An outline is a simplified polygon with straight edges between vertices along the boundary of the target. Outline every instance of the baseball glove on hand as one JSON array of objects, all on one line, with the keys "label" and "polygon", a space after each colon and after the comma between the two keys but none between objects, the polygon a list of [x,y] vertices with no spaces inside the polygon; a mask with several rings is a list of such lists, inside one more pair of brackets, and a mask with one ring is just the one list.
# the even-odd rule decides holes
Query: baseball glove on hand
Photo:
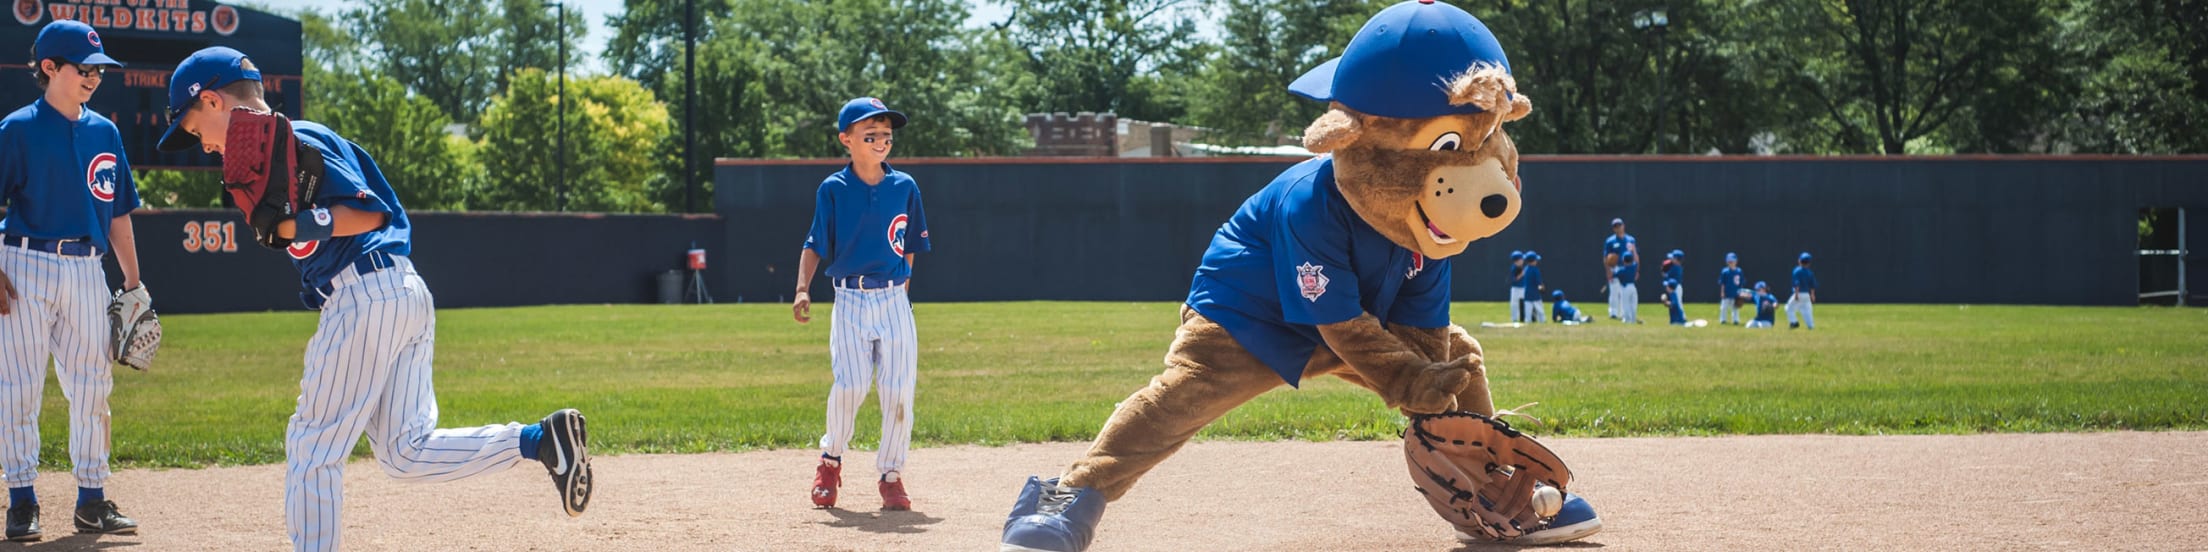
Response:
[{"label": "baseball glove on hand", "polygon": [[299,143],[288,120],[280,113],[260,113],[240,108],[232,112],[223,150],[223,186],[256,234],[256,241],[266,247],[279,249],[290,245],[290,240],[277,236],[276,229],[279,222],[293,218],[316,198],[323,174],[322,159],[318,152]]},{"label": "baseball glove on hand", "polygon": [[1471,412],[1455,411],[1439,414],[1414,416],[1405,432],[1404,449],[1414,483],[1440,516],[1464,534],[1506,541],[1544,528],[1562,506],[1563,493],[1572,475],[1561,459],[1544,446],[1504,422]]},{"label": "baseball glove on hand", "polygon": [[150,296],[145,287],[141,285],[134,289],[117,292],[108,310],[111,326],[111,342],[112,360],[142,371],[148,369],[162,341],[162,330],[158,319],[150,306]]}]

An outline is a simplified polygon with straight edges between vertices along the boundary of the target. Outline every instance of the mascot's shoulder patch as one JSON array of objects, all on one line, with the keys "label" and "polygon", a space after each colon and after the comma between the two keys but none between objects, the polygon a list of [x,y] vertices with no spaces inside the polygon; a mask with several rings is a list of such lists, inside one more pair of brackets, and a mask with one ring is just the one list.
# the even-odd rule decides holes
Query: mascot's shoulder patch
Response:
[{"label": "mascot's shoulder patch", "polygon": [[1324,267],[1307,262],[1297,267],[1300,290],[1302,296],[1310,301],[1315,302],[1325,293],[1330,280],[1323,274]]}]

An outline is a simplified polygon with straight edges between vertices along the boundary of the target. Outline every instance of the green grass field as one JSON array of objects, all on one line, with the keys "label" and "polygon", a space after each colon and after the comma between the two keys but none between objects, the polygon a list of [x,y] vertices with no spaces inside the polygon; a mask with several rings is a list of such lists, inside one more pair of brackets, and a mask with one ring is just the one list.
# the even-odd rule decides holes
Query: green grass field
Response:
[{"label": "green grass field", "polygon": [[[1939,433],[2208,428],[2208,309],[1860,305],[1819,306],[1820,330],[1598,325],[1471,330],[1484,342],[1499,407],[1539,400],[1544,435],[1602,436],[1786,433]],[[436,385],[445,427],[537,419],[558,406],[576,406],[591,416],[594,446],[608,452],[689,452],[811,446],[820,434],[829,376],[825,304],[811,326],[793,324],[784,305],[588,306],[440,311]],[[925,445],[1091,439],[1114,405],[1157,373],[1178,315],[1172,303],[988,303],[917,305],[922,350],[915,439]],[[312,312],[166,316],[166,341],[154,372],[119,371],[112,407],[116,462],[127,467],[281,462],[283,429],[297,396],[302,350],[316,323]],[[1393,439],[1403,420],[1362,389],[1328,378],[1263,396],[1208,428],[1207,439]],[[44,464],[66,470],[66,402],[49,375],[42,418]],[[1460,324],[1506,318],[1500,303],[1456,304]],[[860,415],[858,445],[870,447],[879,429],[871,403]],[[1659,307],[1644,304],[1643,319],[1660,320]],[[1695,314],[1715,315],[1715,306],[1703,304]]]}]

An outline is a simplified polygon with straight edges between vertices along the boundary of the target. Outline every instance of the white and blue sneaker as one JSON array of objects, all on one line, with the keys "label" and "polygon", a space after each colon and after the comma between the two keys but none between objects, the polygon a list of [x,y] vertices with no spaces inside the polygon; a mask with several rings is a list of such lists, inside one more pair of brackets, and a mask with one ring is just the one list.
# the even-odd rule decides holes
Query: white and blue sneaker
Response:
[{"label": "white and blue sneaker", "polygon": [[[1575,541],[1598,533],[1602,527],[1601,521],[1587,501],[1575,494],[1566,492],[1565,501],[1556,515],[1549,521],[1549,527],[1501,542],[1512,545],[1547,545]],[[1482,537],[1461,532],[1457,535],[1460,542],[1473,543],[1495,542]]]},{"label": "white and blue sneaker", "polygon": [[1060,486],[1057,478],[1046,481],[1030,476],[1005,524],[999,552],[1084,552],[1090,544],[1106,504],[1105,498],[1093,488]]}]

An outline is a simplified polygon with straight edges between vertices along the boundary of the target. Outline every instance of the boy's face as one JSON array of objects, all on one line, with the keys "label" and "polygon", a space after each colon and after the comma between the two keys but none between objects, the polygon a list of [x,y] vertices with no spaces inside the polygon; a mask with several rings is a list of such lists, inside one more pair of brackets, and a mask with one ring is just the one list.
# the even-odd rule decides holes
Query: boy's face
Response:
[{"label": "boy's face", "polygon": [[1728,260],[1726,263],[1729,268],[1737,268],[1737,260]]},{"label": "boy's face", "polygon": [[[54,60],[44,60],[40,62],[41,68],[49,77],[47,91],[48,95],[57,95],[61,103],[74,105],[88,102],[103,81],[103,73],[110,67],[95,65],[82,65]],[[92,73],[86,76],[86,72]]]},{"label": "boy's face", "polygon": [[199,104],[186,110],[179,125],[180,129],[198,138],[202,148],[206,153],[219,155],[223,153],[227,129],[230,121],[230,110],[236,106],[220,94],[213,91],[202,91],[199,96]]},{"label": "boy's face", "polygon": [[879,116],[855,122],[845,131],[838,135],[839,141],[846,147],[855,164],[876,164],[886,159],[892,149],[894,132],[891,124],[886,116]]}]

